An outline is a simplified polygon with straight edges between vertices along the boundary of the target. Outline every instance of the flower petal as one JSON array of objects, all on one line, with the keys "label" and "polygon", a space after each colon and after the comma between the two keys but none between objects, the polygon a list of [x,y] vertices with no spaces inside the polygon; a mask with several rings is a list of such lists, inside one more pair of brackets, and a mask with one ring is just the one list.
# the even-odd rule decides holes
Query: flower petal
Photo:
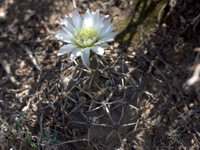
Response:
[{"label": "flower petal", "polygon": [[72,37],[73,37],[74,33],[73,35],[74,32],[70,29],[69,29],[64,26],[62,26],[62,28],[66,33]]},{"label": "flower petal", "polygon": [[64,26],[65,29],[63,30],[66,30],[67,33],[70,32],[70,34],[74,34],[75,30],[73,24],[72,19],[70,18],[66,15],[61,17],[63,18],[60,20],[63,25],[64,23],[65,28]]},{"label": "flower petal", "polygon": [[73,23],[72,19],[68,16],[67,15],[63,15],[62,17],[61,15],[61,20],[60,20],[62,24],[63,22],[64,26],[66,21],[67,21],[71,23],[72,25]]},{"label": "flower petal", "polygon": [[68,35],[65,31],[61,30],[57,31],[55,34],[55,36],[58,40],[62,40],[64,42],[71,43],[72,41],[72,37]]},{"label": "flower petal", "polygon": [[81,17],[76,7],[73,14],[73,18],[71,19],[73,19],[73,23],[75,27],[80,29],[82,25],[82,21],[83,22]]},{"label": "flower petal", "polygon": [[119,32],[117,31],[115,32],[108,33],[101,35],[100,35],[99,39],[103,41],[107,41],[104,39],[108,39],[107,40],[112,38]]},{"label": "flower petal", "polygon": [[107,37],[103,39],[102,38],[101,43],[114,41],[114,39],[109,37]]},{"label": "flower petal", "polygon": [[102,43],[100,46],[105,49],[106,48],[108,48],[110,46],[106,43]]},{"label": "flower petal", "polygon": [[106,15],[106,16],[100,18],[98,21],[97,26],[96,24],[95,28],[98,32],[98,36],[100,34],[102,25],[105,19],[110,17],[108,16],[110,15]]},{"label": "flower petal", "polygon": [[73,23],[71,18],[70,18],[66,15],[61,17],[63,18],[60,20],[62,24],[63,23],[65,26],[65,27],[73,31],[74,31],[74,28]]},{"label": "flower petal", "polygon": [[72,60],[76,58],[81,55],[82,51],[81,50],[83,49],[79,48],[75,48],[77,49],[73,50],[70,56],[71,61]]},{"label": "flower petal", "polygon": [[72,43],[76,44],[75,43],[80,46],[83,47],[83,44],[79,42],[76,38],[73,38],[74,42]]},{"label": "flower petal", "polygon": [[75,37],[70,35],[65,32],[65,30],[63,31],[64,30],[60,30],[55,33],[55,37],[59,39],[57,40],[62,40],[64,42],[70,43],[76,45],[76,44],[83,47],[83,44],[79,42],[78,41]]},{"label": "flower petal", "polygon": [[105,18],[101,27],[101,33],[106,33],[106,31],[109,26],[111,19],[110,18],[106,18],[106,20]]},{"label": "flower petal", "polygon": [[96,54],[103,55],[104,51],[104,48],[103,48],[99,46],[93,46],[92,49],[92,51],[96,53]]},{"label": "flower petal", "polygon": [[106,33],[108,33],[112,31],[115,27],[113,26],[109,26],[106,31]]},{"label": "flower petal", "polygon": [[88,9],[86,13],[84,16],[83,21],[82,28],[89,27],[93,27],[94,24],[92,15],[90,13]]},{"label": "flower petal", "polygon": [[92,48],[86,48],[82,51],[81,56],[82,60],[85,65],[88,66],[89,66],[90,62],[89,63],[90,49]]},{"label": "flower petal", "polygon": [[60,48],[57,55],[59,56],[65,54],[65,53],[69,53],[78,47],[76,46],[78,45],[69,44],[67,45],[65,45]]},{"label": "flower petal", "polygon": [[95,30],[99,20],[99,11],[97,10],[95,14],[92,10],[92,16],[94,24],[95,28],[94,26]]}]

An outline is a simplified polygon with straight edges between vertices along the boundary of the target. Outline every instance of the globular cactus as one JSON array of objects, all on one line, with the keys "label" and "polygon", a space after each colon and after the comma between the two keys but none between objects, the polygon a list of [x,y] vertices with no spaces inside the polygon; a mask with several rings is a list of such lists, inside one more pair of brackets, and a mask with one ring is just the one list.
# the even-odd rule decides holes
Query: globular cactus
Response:
[{"label": "globular cactus", "polygon": [[68,128],[72,134],[71,135],[71,139],[75,140],[79,139],[84,139],[83,142],[76,142],[77,149],[82,149],[79,147],[87,147],[87,149],[106,149],[123,148],[124,143],[123,141],[129,133],[135,131],[137,127],[142,111],[141,106],[141,97],[146,97],[148,100],[148,95],[141,89],[142,77],[142,73],[135,68],[129,66],[122,62],[122,60],[116,60],[116,64],[115,62],[114,65],[109,65],[101,61],[102,57],[99,61],[104,65],[100,67],[99,71],[100,73],[100,79],[97,84],[93,79],[93,75],[86,70],[77,67],[70,77],[62,76],[60,81],[58,89],[62,102],[63,109],[61,113],[64,113],[64,120],[62,121],[66,123],[66,126],[70,121],[70,125],[68,124]]}]

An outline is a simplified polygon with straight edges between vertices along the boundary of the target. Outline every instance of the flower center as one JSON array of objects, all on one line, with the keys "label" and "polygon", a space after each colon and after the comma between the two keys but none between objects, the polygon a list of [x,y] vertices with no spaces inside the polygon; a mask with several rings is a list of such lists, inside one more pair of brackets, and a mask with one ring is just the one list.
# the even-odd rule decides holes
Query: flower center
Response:
[{"label": "flower center", "polygon": [[84,29],[78,30],[75,34],[75,36],[79,43],[80,41],[81,45],[82,43],[84,47],[89,47],[93,45],[97,40],[97,31],[94,30],[94,29],[87,27],[86,28],[82,28]]}]

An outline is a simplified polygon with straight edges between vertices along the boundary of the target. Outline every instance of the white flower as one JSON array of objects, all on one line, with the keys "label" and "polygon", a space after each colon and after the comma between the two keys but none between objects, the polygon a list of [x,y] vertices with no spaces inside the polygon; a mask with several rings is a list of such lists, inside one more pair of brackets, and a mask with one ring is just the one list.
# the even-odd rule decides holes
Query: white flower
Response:
[{"label": "white flower", "polygon": [[58,56],[71,52],[70,59],[73,59],[72,60],[81,55],[82,60],[85,65],[89,67],[90,61],[89,63],[90,50],[91,50],[97,54],[103,55],[104,51],[104,48],[107,48],[108,46],[107,42],[114,41],[113,37],[118,33],[116,32],[112,32],[112,30],[116,27],[110,26],[109,25],[111,20],[108,15],[101,18],[99,18],[99,12],[98,10],[95,14],[92,10],[91,12],[88,10],[82,19],[78,12],[77,8],[75,8],[72,19],[70,18],[66,15],[62,17],[61,22],[64,26],[63,25],[63,30],[57,31],[55,37],[60,40],[69,44],[65,45],[60,48],[58,52]]}]

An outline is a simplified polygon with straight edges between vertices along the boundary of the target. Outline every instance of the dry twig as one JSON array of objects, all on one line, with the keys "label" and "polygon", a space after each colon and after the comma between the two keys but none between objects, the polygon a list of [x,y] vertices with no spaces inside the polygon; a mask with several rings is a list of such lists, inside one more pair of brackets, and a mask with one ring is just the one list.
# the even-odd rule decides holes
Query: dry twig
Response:
[{"label": "dry twig", "polygon": [[12,83],[18,86],[21,84],[15,79],[15,78],[12,73],[10,69],[10,66],[7,61],[0,57],[0,62],[5,71],[6,71],[7,75]]}]

